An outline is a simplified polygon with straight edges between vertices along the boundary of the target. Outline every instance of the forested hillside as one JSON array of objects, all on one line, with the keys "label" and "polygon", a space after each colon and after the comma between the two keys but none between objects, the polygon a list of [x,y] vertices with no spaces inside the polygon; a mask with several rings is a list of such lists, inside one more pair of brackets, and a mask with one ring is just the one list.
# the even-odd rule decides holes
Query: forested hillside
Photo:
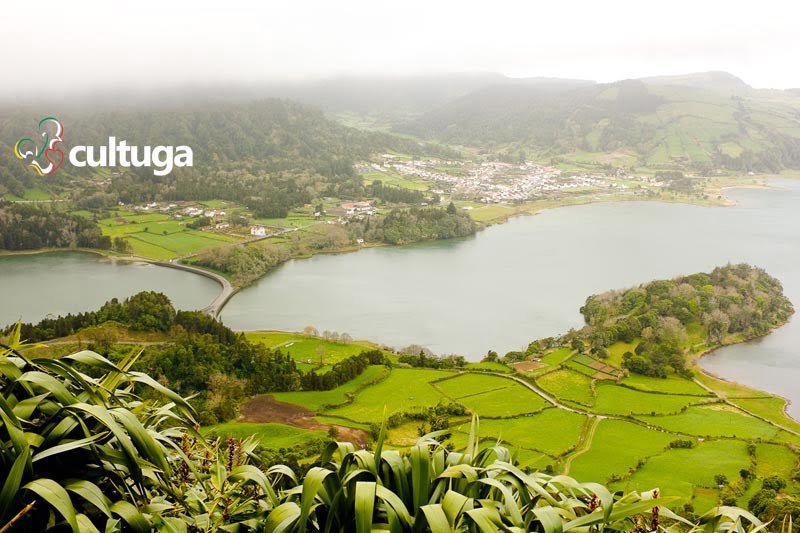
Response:
[{"label": "forested hillside", "polygon": [[666,377],[669,370],[687,373],[685,355],[700,346],[706,349],[733,340],[739,341],[764,335],[787,321],[794,311],[792,304],[784,295],[781,283],[761,269],[745,264],[720,266],[709,273],[700,273],[668,280],[655,281],[622,291],[611,291],[589,297],[581,310],[588,326],[581,333],[594,351],[607,357],[607,348],[617,343],[634,343],[636,348],[623,354],[622,365],[633,372],[651,376]]},{"label": "forested hillside", "polygon": [[[0,113],[0,151],[11,155],[13,143],[21,136],[34,134],[36,122],[42,113],[56,114],[64,125],[65,152],[74,145],[106,145],[110,136],[127,140],[129,145],[188,145],[194,150],[194,168],[177,168],[168,176],[158,178],[147,168],[117,168],[121,175],[112,179],[107,188],[84,183],[80,196],[82,200],[97,194],[99,203],[107,207],[121,201],[128,203],[155,200],[180,200],[227,199],[251,204],[266,216],[271,216],[282,207],[301,205],[313,197],[323,195],[345,198],[359,196],[364,185],[352,169],[352,164],[373,154],[393,149],[411,154],[452,155],[453,151],[433,145],[426,145],[389,134],[356,130],[329,120],[317,109],[285,100],[268,99],[247,103],[211,104],[151,110],[132,108],[115,111],[68,110],[63,113],[54,113],[52,109],[20,109]],[[3,157],[0,161],[0,195],[7,192],[21,194],[24,189],[42,181],[14,157]],[[66,164],[57,173],[46,178],[49,186],[68,185],[71,179],[92,177],[93,169],[75,169]]]}]

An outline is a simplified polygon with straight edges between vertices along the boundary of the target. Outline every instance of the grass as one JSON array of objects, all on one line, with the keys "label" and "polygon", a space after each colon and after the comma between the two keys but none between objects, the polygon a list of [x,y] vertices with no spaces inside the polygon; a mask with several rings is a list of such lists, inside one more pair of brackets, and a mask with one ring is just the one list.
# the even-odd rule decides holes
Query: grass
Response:
[{"label": "grass", "polygon": [[286,392],[274,393],[273,395],[277,400],[302,406],[316,412],[322,410],[325,405],[339,405],[345,403],[353,393],[371,383],[379,381],[389,375],[389,369],[381,365],[371,365],[365,369],[363,373],[357,377],[340,386],[328,391]]},{"label": "grass", "polygon": [[733,437],[747,439],[758,439],[771,440],[775,438],[779,432],[777,428],[756,418],[747,415],[725,404],[713,404],[713,405],[689,407],[685,412],[679,414],[667,416],[640,416],[641,419],[653,425],[673,432],[706,437]]},{"label": "grass", "polygon": [[694,382],[690,380],[674,374],[670,375],[666,378],[660,378],[650,377],[632,373],[627,377],[622,380],[623,384],[645,392],[660,392],[672,394],[679,394],[705,396],[711,396],[708,392]]},{"label": "grass", "polygon": [[[547,408],[536,415],[508,419],[480,419],[479,434],[487,436],[488,440],[497,440],[507,444],[512,451],[522,449],[540,451],[552,456],[558,456],[575,446],[580,437],[582,428],[586,420],[586,416],[554,408]],[[456,430],[469,434],[469,422],[456,428]]]},{"label": "grass", "polygon": [[353,355],[357,355],[363,351],[377,348],[374,344],[366,341],[356,341],[348,343],[335,342],[320,338],[299,333],[275,331],[255,331],[244,333],[249,342],[259,343],[269,348],[278,348],[285,353],[289,354],[296,360],[315,365],[326,364],[333,364]]},{"label": "grass", "polygon": [[473,412],[482,417],[508,417],[540,411],[547,405],[543,399],[522,385],[512,380],[494,376],[475,373],[469,373],[434,384],[447,397],[463,405]]},{"label": "grass", "polygon": [[509,373],[512,371],[509,367],[502,363],[485,361],[484,362],[468,363],[464,366],[468,370],[482,370],[494,372]]},{"label": "grass", "polygon": [[253,435],[264,448],[273,449],[287,448],[319,438],[326,438],[326,432],[318,430],[312,431],[283,424],[275,423],[246,423],[230,422],[202,428],[201,432],[205,435],[229,436],[241,439]]},{"label": "grass", "polygon": [[429,188],[429,183],[421,179],[413,179],[402,176],[393,171],[389,170],[385,172],[375,170],[361,174],[365,184],[372,184],[373,181],[378,180],[382,181],[384,185],[388,185],[401,188],[420,191],[427,191]]},{"label": "grass", "polygon": [[622,363],[622,358],[625,352],[633,352],[638,344],[638,340],[630,343],[619,341],[609,346],[607,349],[609,353],[608,364],[614,366],[621,367]]},{"label": "grass", "polygon": [[720,379],[702,372],[695,372],[696,379],[722,397],[731,398],[748,398],[763,397],[767,396],[763,392],[732,382]]},{"label": "grass", "polygon": [[786,446],[764,443],[756,444],[756,477],[763,479],[772,476],[778,476],[784,479],[790,479],[798,466],[798,456]]},{"label": "grass", "polygon": [[666,414],[677,413],[684,407],[704,400],[699,397],[667,394],[646,393],[603,382],[599,382],[596,387],[597,396],[593,409],[596,413],[621,415],[642,414]]},{"label": "grass", "polygon": [[587,406],[593,405],[595,399],[591,389],[592,385],[592,379],[584,374],[568,369],[560,369],[541,376],[536,379],[536,383],[545,391],[559,399],[568,400]]},{"label": "grass", "polygon": [[240,238],[222,233],[195,230],[185,227],[185,221],[174,220],[164,213],[136,213],[121,211],[115,216],[101,220],[99,224],[103,234],[112,238],[121,237],[128,241],[135,255],[158,260],[166,260],[193,254],[228,243],[240,242]]},{"label": "grass", "polygon": [[[692,500],[695,487],[715,488],[714,476],[721,473],[731,480],[736,479],[739,475],[739,470],[750,467],[750,459],[744,442],[733,440],[716,440],[701,442],[693,449],[672,449],[649,459],[638,471],[625,481],[616,484],[612,487],[633,490],[646,490],[658,486],[663,496],[678,496],[683,503]],[[697,512],[702,512],[706,509],[696,509]]]},{"label": "grass", "polygon": [[738,398],[732,400],[735,404],[755,414],[780,425],[796,431],[800,431],[800,423],[790,418],[785,414],[786,400],[779,397],[763,397],[761,398]]},{"label": "grass", "polygon": [[647,429],[632,422],[610,419],[600,420],[588,451],[573,459],[570,469],[570,476],[582,481],[607,482],[613,476],[623,476],[636,467],[640,460],[662,453],[674,437],[664,433]]},{"label": "grass", "polygon": [[424,407],[436,405],[440,401],[446,401],[445,397],[437,390],[431,382],[452,374],[445,371],[426,369],[411,369],[395,368],[387,378],[373,386],[367,387],[356,394],[354,402],[338,408],[329,410],[326,414],[366,423],[383,420],[385,407],[386,417],[396,412],[407,411],[405,412],[419,411]]},{"label": "grass", "polygon": [[510,417],[525,414],[538,412],[548,405],[541,397],[516,382],[512,382],[510,387],[503,389],[486,392],[476,395],[468,396],[457,400],[472,412],[482,417]]},{"label": "grass", "polygon": [[558,366],[566,361],[572,355],[573,351],[569,348],[559,348],[548,353],[541,358],[541,361],[546,364],[552,366]]},{"label": "grass", "polygon": [[468,212],[472,219],[478,222],[489,222],[501,220],[514,214],[516,212],[513,208],[500,205],[487,205],[489,206],[480,207],[473,209]]},{"label": "grass", "polygon": [[7,195],[6,197],[8,201],[47,201],[52,199],[54,196],[42,188],[34,188],[26,189],[21,197],[11,194]]},{"label": "grass", "polygon": [[477,395],[491,391],[508,389],[516,382],[500,377],[475,373],[465,373],[436,383],[436,387],[452,400],[458,400],[465,397]]}]

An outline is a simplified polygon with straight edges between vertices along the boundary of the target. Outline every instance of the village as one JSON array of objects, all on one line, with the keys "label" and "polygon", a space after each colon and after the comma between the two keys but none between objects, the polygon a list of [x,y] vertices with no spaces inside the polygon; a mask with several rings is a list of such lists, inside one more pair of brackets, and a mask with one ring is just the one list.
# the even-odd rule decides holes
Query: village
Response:
[{"label": "village", "polygon": [[391,154],[383,154],[383,162],[357,166],[357,171],[368,172],[396,173],[405,178],[429,181],[434,184],[433,192],[449,194],[454,198],[478,201],[484,203],[508,203],[528,201],[559,193],[605,189],[615,192],[642,190],[649,187],[664,187],[664,183],[648,176],[631,176],[620,172],[610,175],[599,173],[564,173],[560,169],[531,162],[516,164],[494,161],[486,161],[477,163],[431,159],[423,160],[403,160]]}]

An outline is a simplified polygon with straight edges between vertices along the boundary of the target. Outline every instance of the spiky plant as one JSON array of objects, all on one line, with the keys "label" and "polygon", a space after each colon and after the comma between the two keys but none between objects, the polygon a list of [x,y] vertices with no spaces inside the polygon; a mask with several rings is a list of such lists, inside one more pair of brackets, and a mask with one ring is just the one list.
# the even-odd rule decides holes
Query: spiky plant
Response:
[{"label": "spiky plant", "polygon": [[[91,351],[82,351],[59,359],[33,358],[24,355],[17,325],[0,351],[0,532],[12,529],[34,531],[66,527],[75,531],[121,530],[148,531],[152,529],[185,530],[187,525],[201,531],[264,517],[269,509],[270,486],[263,472],[247,464],[253,443],[238,443],[227,446],[201,439],[194,429],[194,411],[184,399],[145,374],[129,370],[139,355],[135,351],[118,365]],[[229,455],[235,446],[237,455],[233,464]]]},{"label": "spiky plant", "polygon": [[[427,434],[406,452],[382,449],[386,429],[382,428],[374,451],[357,450],[350,443],[333,443],[300,481],[286,465],[259,469],[253,440],[204,439],[196,432],[192,408],[184,399],[144,374],[131,371],[136,352],[117,364],[86,350],[57,360],[24,356],[17,327],[0,353],[0,532],[61,530],[86,531],[266,531],[270,532],[341,531],[444,532],[687,531],[757,531],[768,527],[746,511],[729,507],[714,508],[695,525],[671,512],[655,490],[641,493],[615,493],[596,483],[580,483],[568,477],[525,472],[515,465],[506,447],[479,447],[477,418],[474,423],[464,452],[447,451],[436,439],[440,433]],[[792,531],[790,520],[775,528]]]}]

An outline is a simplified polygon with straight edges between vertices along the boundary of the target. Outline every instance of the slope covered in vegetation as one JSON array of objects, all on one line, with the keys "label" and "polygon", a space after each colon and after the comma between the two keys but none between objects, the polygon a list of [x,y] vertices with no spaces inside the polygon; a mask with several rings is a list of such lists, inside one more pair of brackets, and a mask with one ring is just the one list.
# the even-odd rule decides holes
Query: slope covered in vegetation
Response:
[{"label": "slope covered in vegetation", "polygon": [[599,484],[581,484],[568,477],[526,472],[515,466],[508,451],[500,446],[481,450],[472,436],[464,452],[448,452],[429,435],[405,452],[384,449],[381,434],[373,451],[357,450],[350,444],[332,444],[301,478],[284,465],[261,468],[253,443],[230,438],[206,441],[194,430],[193,408],[182,398],[145,374],[130,371],[135,353],[117,365],[88,350],[58,359],[32,359],[22,355],[17,328],[0,351],[0,476],[0,525],[4,530],[139,531],[375,531],[559,531],[582,530],[631,531],[658,530],[673,524],[688,530],[734,522],[738,527],[759,528],[760,521],[745,511],[724,507],[702,518],[698,527],[669,511],[657,491],[616,495]]}]

